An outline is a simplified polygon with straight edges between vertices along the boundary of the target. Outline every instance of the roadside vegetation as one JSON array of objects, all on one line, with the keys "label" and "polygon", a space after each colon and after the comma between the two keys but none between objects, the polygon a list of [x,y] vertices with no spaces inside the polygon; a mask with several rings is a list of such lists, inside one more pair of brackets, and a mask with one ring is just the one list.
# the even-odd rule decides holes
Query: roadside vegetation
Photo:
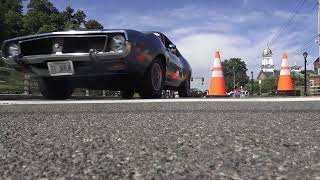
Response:
[{"label": "roadside vegetation", "polygon": [[97,21],[92,19],[88,20],[85,18],[87,17],[84,11],[80,10],[76,10],[69,6],[64,10],[60,11],[48,0],[31,0],[24,11],[22,4],[22,0],[0,0],[0,44],[6,39],[24,35],[67,30],[94,29],[103,29],[104,27]]},{"label": "roadside vegetation", "polygon": [[[248,82],[249,81],[249,77],[247,76],[247,72],[248,70],[246,66],[246,64],[242,59],[238,58],[230,58],[232,59],[224,60],[222,63],[223,70],[224,74],[227,91],[228,92],[234,90],[234,85],[240,87],[240,86],[244,87]],[[234,77],[235,74],[235,79]]]},{"label": "roadside vegetation", "polygon": [[[80,10],[76,10],[69,6],[64,11],[60,11],[48,0],[30,0],[26,8],[23,8],[23,0],[0,0],[0,44],[7,39],[26,35],[50,32],[59,31],[70,30],[93,29],[103,29],[104,27],[97,21],[93,19],[86,20],[88,19],[84,11]],[[5,63],[0,59],[0,93],[6,93],[21,94],[23,91],[23,81],[24,77],[23,74],[10,69],[7,69]],[[34,80],[30,80],[30,89],[31,93],[38,92],[38,88]]]}]

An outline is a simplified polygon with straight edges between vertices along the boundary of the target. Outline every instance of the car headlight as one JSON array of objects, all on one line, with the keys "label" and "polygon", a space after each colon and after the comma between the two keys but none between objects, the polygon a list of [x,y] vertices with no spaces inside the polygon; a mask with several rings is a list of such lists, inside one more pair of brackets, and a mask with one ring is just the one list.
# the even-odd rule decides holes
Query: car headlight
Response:
[{"label": "car headlight", "polygon": [[123,52],[125,48],[125,44],[126,40],[125,40],[124,36],[120,35],[117,35],[113,37],[111,41],[111,50],[114,52]]},{"label": "car headlight", "polygon": [[8,48],[8,52],[7,50],[8,56],[9,57],[13,57],[19,55],[20,51],[19,46],[16,44],[13,43],[9,45]]}]

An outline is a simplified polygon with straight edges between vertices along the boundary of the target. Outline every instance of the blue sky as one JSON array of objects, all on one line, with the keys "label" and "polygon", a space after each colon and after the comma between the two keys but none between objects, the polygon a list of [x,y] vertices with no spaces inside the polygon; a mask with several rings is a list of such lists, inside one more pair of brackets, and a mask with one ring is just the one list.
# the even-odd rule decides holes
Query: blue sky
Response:
[{"label": "blue sky", "polygon": [[[139,0],[50,0],[55,6],[62,10],[69,5],[76,9],[81,9],[85,11],[87,15],[87,19],[95,19],[102,23],[105,28],[130,28],[138,30],[154,30],[164,32],[177,46],[182,53],[190,62],[193,68],[193,74],[196,76],[204,76],[209,80],[213,61],[213,56],[215,51],[220,51],[223,59],[238,57],[243,59],[247,64],[249,71],[253,70],[256,76],[260,69],[262,52],[272,38],[283,26],[289,19],[298,3],[300,3],[304,0],[187,0],[165,0],[159,1]],[[280,35],[276,42],[270,45],[272,50],[274,50],[274,63],[279,70],[283,52],[289,52],[289,61],[292,66],[295,62],[299,65],[303,65],[303,58],[300,52],[305,44],[311,40],[310,46],[305,50],[309,52],[310,61],[318,56],[317,46],[312,38],[317,35],[317,17],[316,0],[306,0],[302,7],[300,8],[299,13]]]}]

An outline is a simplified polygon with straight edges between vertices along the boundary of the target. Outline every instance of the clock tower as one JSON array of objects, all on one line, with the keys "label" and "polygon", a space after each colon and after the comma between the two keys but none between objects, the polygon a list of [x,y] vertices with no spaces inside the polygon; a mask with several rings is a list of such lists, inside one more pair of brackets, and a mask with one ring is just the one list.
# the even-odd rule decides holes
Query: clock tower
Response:
[{"label": "clock tower", "polygon": [[266,49],[264,49],[262,57],[263,57],[261,68],[261,71],[264,72],[269,72],[274,73],[275,69],[275,67],[273,61],[273,57],[272,57],[273,55],[271,50],[268,46]]}]

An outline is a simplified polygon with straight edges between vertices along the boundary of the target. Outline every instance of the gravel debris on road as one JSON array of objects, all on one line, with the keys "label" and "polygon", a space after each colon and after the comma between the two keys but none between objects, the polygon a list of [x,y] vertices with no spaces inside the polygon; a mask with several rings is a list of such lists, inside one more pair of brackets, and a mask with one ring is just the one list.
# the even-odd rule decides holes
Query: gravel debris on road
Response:
[{"label": "gravel debris on road", "polygon": [[61,179],[152,179],[156,180],[165,179],[315,179],[320,180],[320,102],[237,102],[233,103],[219,102],[200,102],[198,103],[161,103],[119,104],[86,104],[54,105],[20,105],[0,106],[0,178],[17,179]]}]

